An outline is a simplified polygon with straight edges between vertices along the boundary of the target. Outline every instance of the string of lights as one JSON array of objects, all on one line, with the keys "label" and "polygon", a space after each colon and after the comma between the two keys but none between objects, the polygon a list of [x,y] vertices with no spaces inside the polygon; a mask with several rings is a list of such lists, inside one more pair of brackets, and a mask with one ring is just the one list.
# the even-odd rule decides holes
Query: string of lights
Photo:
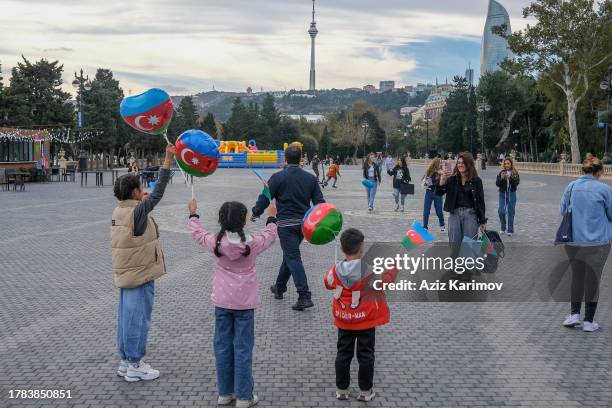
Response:
[{"label": "string of lights", "polygon": [[75,143],[84,142],[101,135],[104,131],[97,129],[83,129],[80,131],[75,131],[69,128],[55,128],[33,129],[11,128],[0,128],[0,140],[7,141],[49,141],[59,143]]}]

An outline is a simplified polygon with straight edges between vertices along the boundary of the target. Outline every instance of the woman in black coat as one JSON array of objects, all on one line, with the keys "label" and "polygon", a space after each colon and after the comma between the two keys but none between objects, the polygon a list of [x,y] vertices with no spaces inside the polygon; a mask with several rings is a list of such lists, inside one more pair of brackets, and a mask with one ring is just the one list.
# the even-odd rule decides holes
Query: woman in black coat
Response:
[{"label": "woman in black coat", "polygon": [[410,174],[405,158],[402,157],[401,159],[398,159],[396,165],[391,169],[386,172],[391,176],[393,176],[393,193],[396,205],[395,211],[400,210],[400,203],[401,205],[401,212],[404,212],[405,198],[407,194],[406,192],[402,192],[406,187],[401,188],[403,184],[405,186],[410,183],[411,179]]},{"label": "woman in black coat", "polygon": [[459,154],[455,168],[452,174],[447,171],[442,172],[439,185],[436,194],[445,195],[444,210],[450,213],[448,224],[449,241],[453,249],[454,256],[458,254],[464,236],[472,238],[478,234],[479,227],[484,232],[487,220],[485,213],[485,200],[482,180],[478,176],[471,153],[464,152]]}]

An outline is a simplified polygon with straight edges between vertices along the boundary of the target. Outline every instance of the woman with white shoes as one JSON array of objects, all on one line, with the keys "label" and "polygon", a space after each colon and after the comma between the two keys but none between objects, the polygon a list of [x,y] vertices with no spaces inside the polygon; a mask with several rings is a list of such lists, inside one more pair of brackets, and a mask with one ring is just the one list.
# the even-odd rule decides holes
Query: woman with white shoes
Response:
[{"label": "woman with white shoes", "polygon": [[597,158],[589,155],[583,163],[582,170],[584,175],[569,184],[566,188],[561,201],[560,207],[561,213],[572,212],[572,240],[566,244],[565,250],[568,256],[572,272],[571,293],[571,313],[562,324],[567,327],[581,326],[580,318],[581,304],[585,302],[585,313],[583,325],[583,330],[587,332],[595,331],[600,327],[594,318],[597,305],[599,281],[610,250],[612,239],[612,188],[598,180],[603,173],[603,166]]}]

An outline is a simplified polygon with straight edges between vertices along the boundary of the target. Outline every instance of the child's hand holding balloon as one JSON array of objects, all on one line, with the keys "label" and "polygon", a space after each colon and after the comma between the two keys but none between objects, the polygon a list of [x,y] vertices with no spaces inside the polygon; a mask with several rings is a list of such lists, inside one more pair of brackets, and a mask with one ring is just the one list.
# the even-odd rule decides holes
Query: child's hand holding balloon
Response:
[{"label": "child's hand holding balloon", "polygon": [[170,169],[172,166],[176,152],[176,148],[173,144],[169,144],[166,146],[166,150],[164,162],[162,168],[166,169]]},{"label": "child's hand holding balloon", "polygon": [[192,198],[188,203],[188,207],[190,215],[196,214],[198,208],[197,206],[197,202],[195,198]]}]

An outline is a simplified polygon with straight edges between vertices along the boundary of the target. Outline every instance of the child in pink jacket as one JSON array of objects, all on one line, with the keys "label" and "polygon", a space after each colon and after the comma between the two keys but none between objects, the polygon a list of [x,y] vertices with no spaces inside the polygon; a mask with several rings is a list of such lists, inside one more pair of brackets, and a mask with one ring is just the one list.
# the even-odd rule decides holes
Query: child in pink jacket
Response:
[{"label": "child in pink jacket", "polygon": [[236,407],[243,408],[254,406],[258,401],[258,397],[253,393],[252,354],[254,343],[254,309],[259,305],[259,285],[255,266],[256,256],[272,245],[277,237],[276,214],[276,206],[268,207],[268,218],[265,229],[260,234],[248,235],[243,231],[247,218],[247,209],[241,202],[225,202],[219,210],[219,222],[221,230],[215,234],[204,229],[200,224],[196,200],[192,199],[189,203],[189,226],[196,241],[215,255],[213,282],[212,301],[215,307],[215,323],[214,346],[219,396],[217,405],[229,405],[236,399]]}]

